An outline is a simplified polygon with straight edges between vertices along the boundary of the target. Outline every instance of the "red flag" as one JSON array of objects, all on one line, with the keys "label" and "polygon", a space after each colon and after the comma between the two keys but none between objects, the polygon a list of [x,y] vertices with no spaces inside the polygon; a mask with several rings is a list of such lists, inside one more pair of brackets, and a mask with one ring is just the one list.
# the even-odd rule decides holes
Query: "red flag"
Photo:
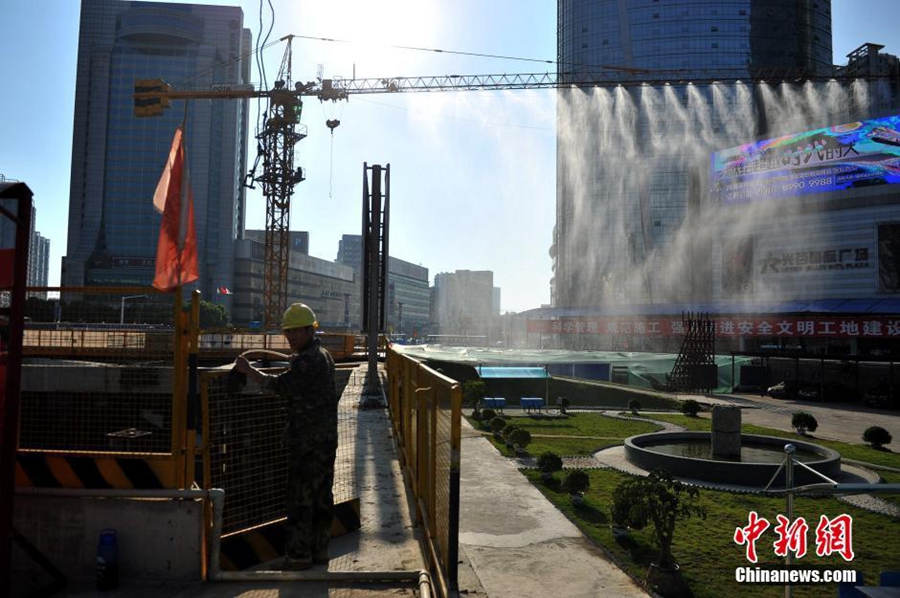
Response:
[{"label": "red flag", "polygon": [[193,203],[193,199],[188,176],[182,126],[176,129],[167,162],[153,198],[154,207],[163,214],[158,243],[155,275],[153,286],[158,289],[168,291],[198,279],[199,275]]}]

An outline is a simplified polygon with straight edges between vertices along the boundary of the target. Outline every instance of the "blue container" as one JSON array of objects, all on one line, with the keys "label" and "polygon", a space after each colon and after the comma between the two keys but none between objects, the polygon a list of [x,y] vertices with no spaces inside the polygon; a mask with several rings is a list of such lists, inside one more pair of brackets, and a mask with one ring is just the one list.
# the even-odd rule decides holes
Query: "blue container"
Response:
[{"label": "blue container", "polygon": [[118,587],[119,583],[118,548],[117,543],[116,530],[112,529],[104,529],[100,533],[97,551],[96,562],[96,585],[98,590],[110,590]]}]

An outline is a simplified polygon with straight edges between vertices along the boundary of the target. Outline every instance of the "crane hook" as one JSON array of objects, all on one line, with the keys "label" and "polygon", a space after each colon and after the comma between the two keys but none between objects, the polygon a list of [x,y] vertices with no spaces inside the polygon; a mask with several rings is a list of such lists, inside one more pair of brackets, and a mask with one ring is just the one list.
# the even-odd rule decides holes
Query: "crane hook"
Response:
[{"label": "crane hook", "polygon": [[340,125],[340,120],[336,119],[330,119],[326,120],[326,126],[331,130],[331,134],[333,135],[334,129]]}]

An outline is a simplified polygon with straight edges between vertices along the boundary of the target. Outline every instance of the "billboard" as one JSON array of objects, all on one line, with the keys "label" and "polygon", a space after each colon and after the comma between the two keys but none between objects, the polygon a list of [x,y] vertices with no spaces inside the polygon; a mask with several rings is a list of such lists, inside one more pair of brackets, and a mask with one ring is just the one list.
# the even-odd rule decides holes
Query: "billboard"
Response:
[{"label": "billboard", "polygon": [[725,204],[736,204],[875,185],[900,183],[900,115],[880,118],[834,126],[757,142],[719,151],[712,154],[710,185],[710,199]]}]

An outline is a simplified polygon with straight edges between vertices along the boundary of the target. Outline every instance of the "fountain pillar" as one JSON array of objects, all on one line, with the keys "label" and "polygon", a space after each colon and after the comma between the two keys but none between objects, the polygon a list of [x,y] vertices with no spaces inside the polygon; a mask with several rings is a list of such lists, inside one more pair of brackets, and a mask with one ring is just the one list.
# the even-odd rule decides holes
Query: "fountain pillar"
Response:
[{"label": "fountain pillar", "polygon": [[713,455],[729,459],[740,459],[741,449],[741,413],[740,408],[733,406],[717,406],[713,407],[712,414],[711,443]]}]

